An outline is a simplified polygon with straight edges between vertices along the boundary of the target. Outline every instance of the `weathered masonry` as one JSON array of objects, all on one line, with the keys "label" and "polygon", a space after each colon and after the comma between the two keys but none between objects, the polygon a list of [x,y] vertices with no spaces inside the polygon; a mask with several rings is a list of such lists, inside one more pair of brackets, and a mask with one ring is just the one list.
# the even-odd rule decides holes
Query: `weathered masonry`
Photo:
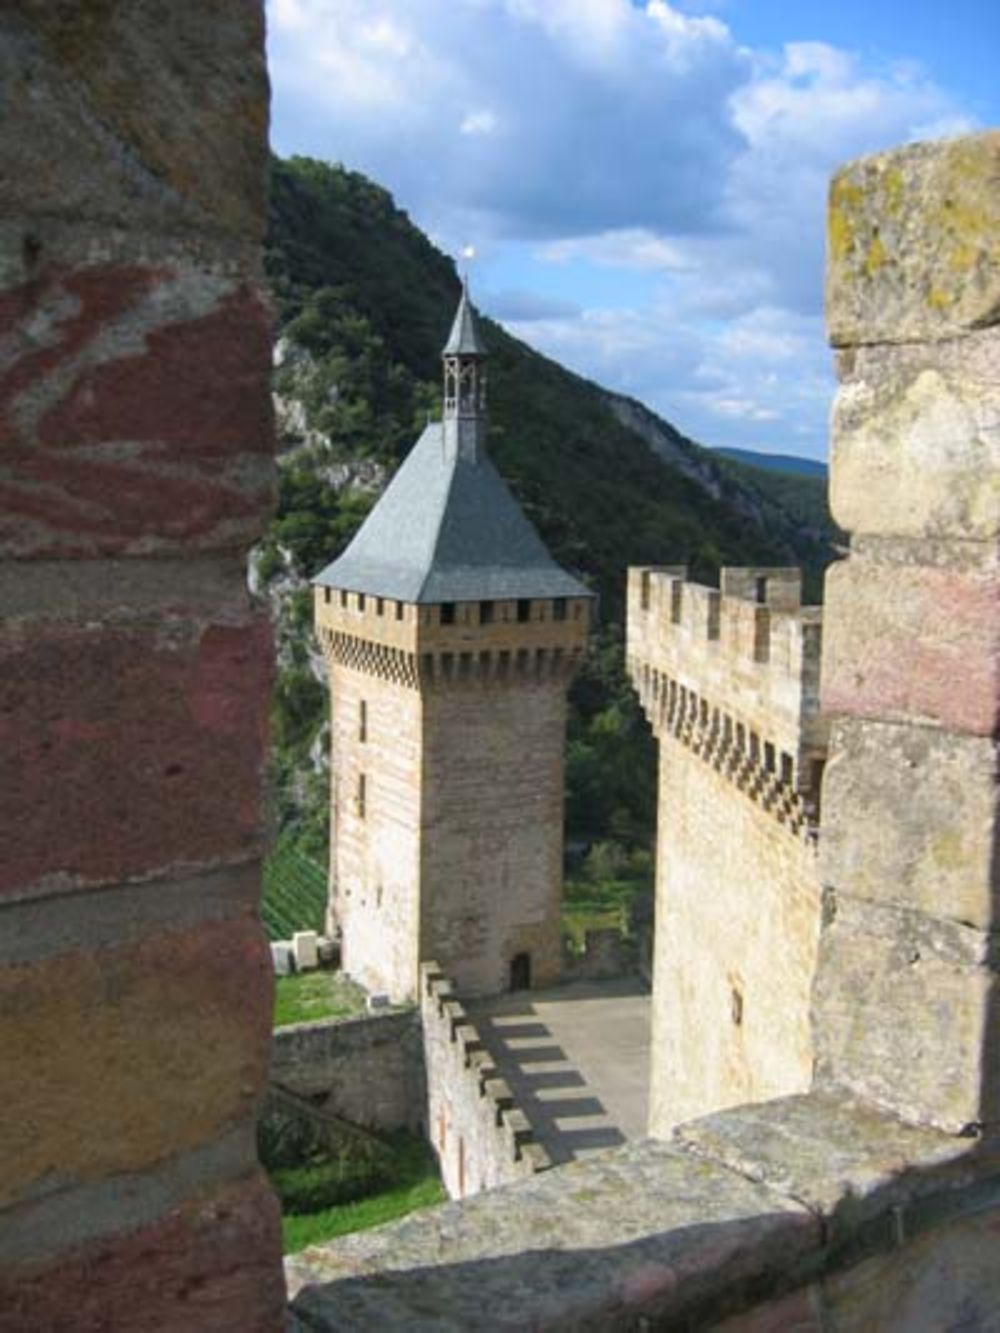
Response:
[{"label": "weathered masonry", "polygon": [[452,1198],[464,1198],[550,1168],[551,1159],[535,1137],[531,1124],[515,1100],[511,1087],[501,1078],[472,1018],[456,995],[451,981],[443,976],[435,962],[421,963],[420,1013],[427,1087],[427,1133],[437,1156],[443,1184]]},{"label": "weathered masonry", "polygon": [[464,289],[444,359],[444,420],[428,426],[350,547],[315,580],[315,622],[329,668],[332,699],[331,918],[342,934],[343,968],[370,989],[399,999],[417,998],[419,962],[434,958],[463,994],[487,993],[553,982],[559,975],[565,690],[587,642],[591,594],[553,562],[486,454],[485,349]]},{"label": "weathered masonry", "polygon": [[274,1332],[285,1325],[279,1208],[256,1159],[254,1127],[270,1056],[273,976],[258,907],[266,827],[262,802],[273,650],[267,616],[246,594],[246,552],[266,526],[274,500],[270,311],[259,256],[267,215],[267,88],[262,7],[211,0],[85,4],[13,0],[0,9],[0,894],[0,1327],[4,1333],[143,1330]]},{"label": "weathered masonry", "polygon": [[813,1075],[809,1005],[820,927],[820,895],[815,836],[828,730],[819,712],[821,611],[801,606],[801,575],[795,569],[723,568],[719,590],[688,582],[684,568],[630,570],[628,598],[628,666],[660,745],[653,1032],[650,1132],[663,1135],[679,1122],[726,1106],[804,1090]]}]

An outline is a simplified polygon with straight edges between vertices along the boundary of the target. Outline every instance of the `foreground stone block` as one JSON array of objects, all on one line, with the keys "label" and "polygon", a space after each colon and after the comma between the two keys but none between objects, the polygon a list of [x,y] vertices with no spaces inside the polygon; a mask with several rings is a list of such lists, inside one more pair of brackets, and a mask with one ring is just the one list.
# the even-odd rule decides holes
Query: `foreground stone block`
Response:
[{"label": "foreground stone block", "polygon": [[840,354],[842,383],[836,397],[832,423],[831,510],[838,525],[856,534],[991,541],[1000,530],[1000,330],[994,329],[938,344],[865,347]]},{"label": "foreground stone block", "polygon": [[245,547],[261,533],[274,503],[270,386],[270,312],[260,292],[243,277],[161,247],[156,263],[123,257],[109,263],[56,258],[33,267],[22,263],[22,237],[9,237],[17,246],[15,258],[0,251],[0,320],[6,332],[6,369],[0,393],[0,554],[39,557],[170,554],[179,551]]},{"label": "foreground stone block", "polygon": [[260,923],[248,916],[241,919],[204,923],[119,947],[57,955],[40,962],[10,965],[0,970],[0,1068],[17,1075],[4,1078],[4,1133],[0,1142],[0,1205],[39,1196],[112,1174],[135,1171],[210,1140],[226,1128],[251,1119],[266,1076],[271,1040],[271,967]]},{"label": "foreground stone block", "polygon": [[807,1284],[789,1295],[757,1304],[712,1328],[714,1333],[934,1333],[947,1329],[994,1329],[998,1298],[996,1251],[1000,1222],[997,1149],[906,1125],[851,1100],[813,1094],[732,1110],[682,1127],[678,1136],[690,1149],[798,1198],[824,1218],[825,1255],[805,1273]]},{"label": "foreground stone block", "polygon": [[432,1328],[436,1330],[503,1329],[635,1328],[638,1316],[663,1321],[662,1327],[704,1327],[712,1316],[727,1313],[748,1289],[763,1290],[819,1244],[819,1222],[798,1204],[713,1163],[698,1161],[665,1144],[642,1143],[535,1176],[529,1180],[411,1216],[403,1221],[308,1250],[287,1260],[290,1288],[299,1292],[293,1308],[309,1328]]},{"label": "foreground stone block", "polygon": [[825,621],[837,630],[824,636],[821,702],[827,714],[929,723],[977,735],[992,736],[1000,721],[1000,579],[995,568],[979,569],[920,563],[920,550],[893,550],[887,560],[856,552],[827,570]]},{"label": "foreground stone block", "polygon": [[146,229],[169,226],[204,234],[217,230],[260,241],[267,219],[267,89],[262,6],[213,0],[164,6],[151,0],[81,6],[73,0],[17,0],[5,6],[3,43],[0,47],[0,118],[6,129],[0,149],[0,213],[24,212],[24,189],[30,189],[32,214]]},{"label": "foreground stone block", "polygon": [[202,1194],[170,1210],[161,1220],[129,1233],[110,1235],[60,1254],[57,1261],[40,1254],[33,1263],[0,1267],[0,1333],[63,1333],[70,1329],[88,1333],[234,1333],[275,1333],[284,1327],[284,1286],[282,1278],[280,1216],[277,1201],[261,1173]]},{"label": "foreground stone block", "polygon": [[866,1330],[877,1330],[881,1333],[939,1333],[943,1330],[981,1330],[986,1333],[997,1327],[1000,1308],[1000,1269],[996,1261],[1000,1243],[1000,1210],[995,1207],[984,1212],[970,1208],[970,1214],[923,1236],[908,1237],[905,1247],[892,1254],[882,1254],[825,1281],[822,1286],[823,1333],[862,1333]]},{"label": "foreground stone block", "polygon": [[829,337],[834,346],[935,340],[997,323],[1000,318],[1000,194],[995,187],[1000,165],[1000,130],[958,139],[916,144],[853,161],[835,175],[830,189],[826,302]]},{"label": "foreground stone block", "polygon": [[[905,1208],[930,1195],[958,1195],[989,1170],[981,1154],[970,1153],[968,1142],[935,1130],[913,1126],[841,1094],[816,1092],[731,1109],[679,1126],[674,1139],[691,1151],[799,1200],[826,1219],[828,1240],[835,1244],[880,1215]],[[993,1153],[993,1167],[1000,1167],[1000,1154]]]},{"label": "foreground stone block", "polygon": [[835,919],[824,931],[813,995],[813,1023],[816,1036],[818,1087],[835,1084],[908,1120],[957,1134],[1000,1121],[1000,1070],[993,1051],[998,1020],[998,978],[993,935],[912,912],[875,906],[838,894]]},{"label": "foreground stone block", "polygon": [[814,1288],[799,1291],[757,1307],[750,1311],[736,1315],[713,1327],[710,1333],[829,1333],[829,1327],[823,1323],[823,1313],[819,1294]]},{"label": "foreground stone block", "polygon": [[315,931],[303,931],[294,933],[292,940],[292,949],[297,971],[316,969],[319,961],[317,943],[317,936]]},{"label": "foreground stone block", "polygon": [[823,789],[824,820],[820,851],[823,882],[852,897],[908,908],[987,930],[1000,928],[992,871],[1000,848],[1000,788],[996,782],[1000,755],[993,739],[958,735],[929,728],[847,719],[835,725]]},{"label": "foreground stone block", "polygon": [[203,864],[254,857],[262,850],[264,833],[261,805],[267,705],[272,675],[270,627],[265,616],[247,610],[244,597],[214,615],[189,619],[180,607],[160,618],[133,610],[116,617],[114,624],[19,622],[0,637],[0,788],[5,794],[5,815],[18,835],[5,847],[0,870],[0,891],[41,892],[149,875],[162,866]]}]

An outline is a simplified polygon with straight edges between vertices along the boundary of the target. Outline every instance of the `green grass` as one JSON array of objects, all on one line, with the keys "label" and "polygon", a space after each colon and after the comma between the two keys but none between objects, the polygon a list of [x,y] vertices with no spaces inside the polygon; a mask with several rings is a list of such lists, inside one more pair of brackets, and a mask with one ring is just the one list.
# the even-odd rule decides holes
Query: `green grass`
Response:
[{"label": "green grass", "polygon": [[635,894],[643,891],[644,883],[635,879],[608,879],[597,881],[588,878],[568,879],[565,885],[562,912],[563,933],[568,936],[575,952],[583,952],[587,931],[612,927],[628,933],[630,918],[630,905]]},{"label": "green grass", "polygon": [[431,1150],[422,1139],[414,1135],[401,1133],[393,1137],[392,1183],[366,1199],[326,1208],[309,1214],[285,1214],[282,1223],[284,1252],[291,1253],[332,1238],[383,1224],[421,1208],[443,1201],[445,1197]]},{"label": "green grass", "polygon": [[275,999],[274,1026],[281,1027],[296,1023],[310,1022],[325,1018],[359,1015],[364,1012],[364,991],[340,972],[324,970],[277,978]]},{"label": "green grass", "polygon": [[262,916],[269,940],[288,939],[295,931],[310,930],[323,932],[327,901],[327,876],[322,868],[286,843],[277,848],[264,866]]}]

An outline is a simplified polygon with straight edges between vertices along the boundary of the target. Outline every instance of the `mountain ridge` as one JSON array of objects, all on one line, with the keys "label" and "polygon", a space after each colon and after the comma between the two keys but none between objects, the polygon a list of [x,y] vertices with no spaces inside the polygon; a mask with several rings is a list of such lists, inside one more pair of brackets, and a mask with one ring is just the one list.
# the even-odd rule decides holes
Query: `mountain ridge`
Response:
[{"label": "mountain ridge", "polygon": [[741,448],[713,446],[712,451],[734,461],[764,470],[821,478],[825,481],[828,476],[828,466],[824,462],[797,455],[775,454]]}]

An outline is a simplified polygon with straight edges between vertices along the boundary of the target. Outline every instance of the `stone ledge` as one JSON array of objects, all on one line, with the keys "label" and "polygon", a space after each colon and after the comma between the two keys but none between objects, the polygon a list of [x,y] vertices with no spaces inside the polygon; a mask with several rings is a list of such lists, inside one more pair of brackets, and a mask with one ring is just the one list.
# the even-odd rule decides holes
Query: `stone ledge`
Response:
[{"label": "stone ledge", "polygon": [[124,557],[116,559],[9,561],[0,566],[0,615],[7,626],[16,621],[60,620],[86,623],[98,618],[104,621],[150,621],[166,612],[194,615],[215,614],[221,610],[230,615],[244,615],[252,603],[247,590],[246,556],[227,554],[173,557]]},{"label": "stone ledge", "polygon": [[729,1110],[680,1127],[674,1144],[645,1141],[294,1255],[285,1261],[297,1327],[317,1333],[337,1328],[402,1327],[415,1330],[516,1329],[634,1329],[642,1319],[664,1328],[703,1328],[752,1308],[777,1313],[812,1301],[813,1284],[866,1260],[895,1255],[900,1246],[940,1227],[1000,1206],[1000,1149],[906,1124],[857,1101],[831,1093],[812,1093]]},{"label": "stone ledge", "polygon": [[678,1127],[674,1141],[698,1158],[707,1158],[794,1199],[822,1219],[828,1248],[858,1240],[857,1231],[880,1219],[889,1223],[897,1241],[916,1228],[921,1201],[959,1193],[996,1174],[1000,1192],[1000,1146],[990,1149],[980,1143],[903,1122],[864,1103],[830,1091],[798,1095],[721,1112]]},{"label": "stone ledge", "polygon": [[190,876],[158,877],[84,891],[60,889],[58,883],[29,886],[22,894],[5,894],[0,902],[0,966],[35,962],[64,953],[138,943],[167,931],[208,922],[235,921],[258,916],[261,891],[261,861],[255,859]]},{"label": "stone ledge", "polygon": [[632,1328],[638,1315],[673,1320],[705,1320],[739,1309],[748,1292],[780,1285],[786,1270],[816,1250],[821,1238],[819,1222],[804,1206],[723,1166],[698,1159],[679,1148],[645,1141],[416,1215],[391,1225],[308,1250],[285,1261],[295,1313],[307,1329],[396,1327],[417,1330],[600,1328]]}]

